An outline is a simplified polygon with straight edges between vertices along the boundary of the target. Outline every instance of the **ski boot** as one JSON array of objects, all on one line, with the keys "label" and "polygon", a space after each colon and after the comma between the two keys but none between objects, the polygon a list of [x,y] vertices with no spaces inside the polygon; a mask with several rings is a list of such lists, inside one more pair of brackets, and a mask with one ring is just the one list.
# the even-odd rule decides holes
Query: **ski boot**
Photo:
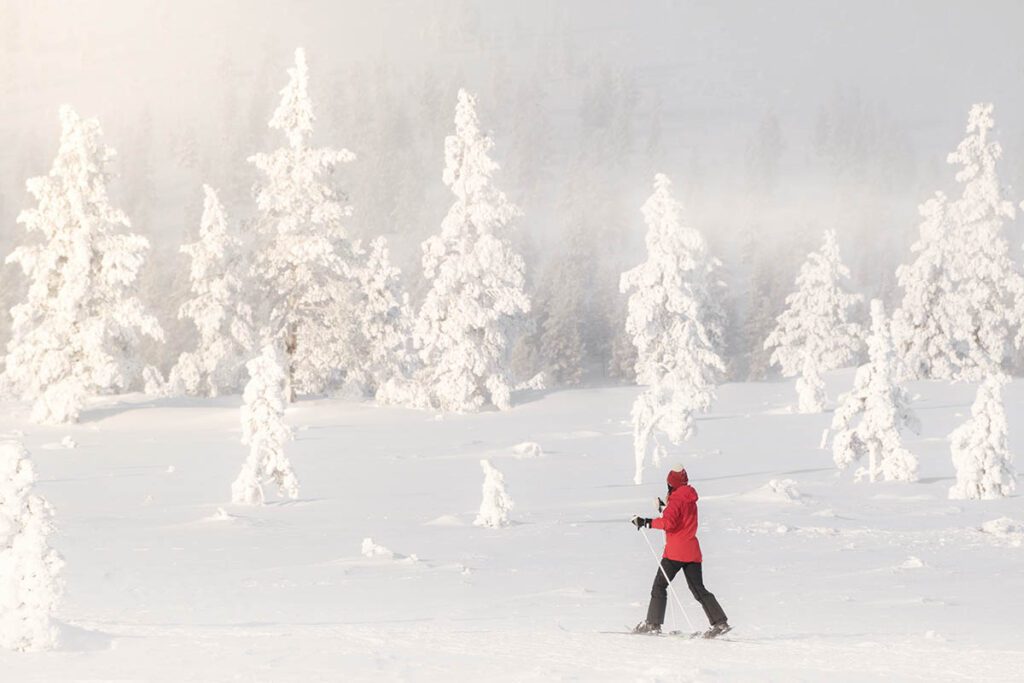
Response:
[{"label": "ski boot", "polygon": [[633,630],[633,634],[660,635],[661,633],[661,624],[652,624],[645,621],[638,624]]},{"label": "ski boot", "polygon": [[732,627],[726,622],[721,622],[721,623],[713,625],[710,629],[703,634],[703,638],[708,639],[712,639],[725,634],[732,630]]}]

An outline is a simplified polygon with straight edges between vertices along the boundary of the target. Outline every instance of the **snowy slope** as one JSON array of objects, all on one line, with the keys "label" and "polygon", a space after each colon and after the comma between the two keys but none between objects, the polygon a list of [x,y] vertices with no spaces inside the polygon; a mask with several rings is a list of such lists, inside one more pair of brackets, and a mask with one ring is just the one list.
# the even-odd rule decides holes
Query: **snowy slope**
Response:
[{"label": "snowy slope", "polygon": [[[836,474],[828,454],[816,448],[831,415],[796,415],[786,409],[795,399],[792,383],[728,384],[681,458],[700,493],[706,580],[737,627],[727,641],[686,641],[602,634],[642,620],[655,567],[645,543],[626,521],[633,513],[652,514],[651,500],[663,491],[662,472],[647,471],[648,484],[633,487],[628,411],[635,388],[590,389],[528,396],[510,413],[444,417],[333,400],[300,402],[287,415],[298,436],[287,451],[302,484],[300,500],[254,508],[230,506],[230,485],[246,453],[238,438],[238,397],[212,401],[113,399],[84,413],[82,424],[62,429],[29,427],[24,405],[7,406],[0,427],[8,435],[22,429],[40,474],[39,490],[55,505],[60,529],[53,542],[68,561],[63,650],[39,654],[0,653],[0,681],[664,680],[1024,680],[1024,641],[1021,637],[1024,552],[1022,527],[982,532],[982,524],[1005,516],[1024,525],[1022,497],[984,503],[946,500],[954,475],[944,437],[968,413],[974,387],[928,383],[912,384],[925,433],[907,443],[923,460],[920,483],[869,486]],[[508,529],[484,529],[472,525],[480,499],[480,457],[500,468],[516,505]],[[1021,453],[1024,382],[1006,388],[1012,445]],[[540,443],[544,455],[526,458],[512,449],[525,440]],[[366,537],[396,553],[394,557],[362,555]],[[829,376],[830,396],[850,385],[849,371]],[[680,594],[691,619],[703,626],[696,603]],[[79,443],[74,450],[58,445],[66,434]],[[670,610],[669,620],[686,629],[682,616]]]}]

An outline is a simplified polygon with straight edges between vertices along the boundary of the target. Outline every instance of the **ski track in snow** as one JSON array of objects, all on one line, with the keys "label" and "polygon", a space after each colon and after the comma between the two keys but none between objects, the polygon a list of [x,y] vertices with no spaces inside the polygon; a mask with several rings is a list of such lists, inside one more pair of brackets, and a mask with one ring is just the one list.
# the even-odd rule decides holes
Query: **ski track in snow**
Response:
[{"label": "ski track in snow", "polygon": [[[67,558],[67,595],[58,617],[65,624],[62,649],[47,653],[0,653],[2,681],[187,681],[574,680],[601,681],[1024,680],[1024,647],[1019,634],[1024,587],[1023,498],[984,502],[947,500],[953,470],[945,440],[972,396],[971,387],[917,382],[912,387],[932,408],[922,415],[924,432],[906,443],[922,460],[920,483],[861,485],[833,469],[830,454],[816,448],[831,415],[787,414],[785,384],[725,384],[711,416],[663,468],[646,470],[646,484],[633,487],[630,434],[608,433],[628,413],[636,388],[552,392],[504,413],[446,417],[334,400],[303,401],[288,410],[297,438],[285,447],[302,486],[300,500],[255,508],[230,505],[230,486],[247,452],[237,441],[238,398],[197,401],[121,397],[84,412],[82,424],[53,430],[26,424],[24,406],[8,405],[0,431],[22,430],[40,476],[38,490],[56,507],[58,529],[52,543]],[[668,463],[684,462],[699,493],[706,583],[721,601],[736,629],[721,641],[643,638],[604,633],[642,620],[656,565],[628,521],[632,513],[651,515]],[[480,502],[480,457],[498,457],[515,506],[510,528],[484,529],[471,525]],[[1024,437],[1013,430],[1024,408],[1007,394],[1011,449],[1024,452]],[[515,458],[509,445],[539,443],[545,457]],[[705,622],[682,584],[676,588],[695,627]],[[395,557],[362,555],[364,538],[392,550]],[[828,376],[832,397],[851,382],[848,370]],[[689,630],[670,599],[669,626]],[[67,436],[79,443],[76,449],[45,448]]]}]

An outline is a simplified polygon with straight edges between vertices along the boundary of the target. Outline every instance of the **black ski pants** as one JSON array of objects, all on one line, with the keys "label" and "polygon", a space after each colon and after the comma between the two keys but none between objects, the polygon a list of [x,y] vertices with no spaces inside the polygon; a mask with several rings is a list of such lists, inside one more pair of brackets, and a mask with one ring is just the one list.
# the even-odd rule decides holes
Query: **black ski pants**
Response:
[{"label": "black ski pants", "polygon": [[702,564],[698,562],[682,562],[663,558],[652,587],[651,596],[647,618],[647,623],[660,625],[664,623],[667,601],[667,590],[669,582],[682,570],[689,589],[694,597],[701,605],[709,621],[712,626],[726,622],[727,618],[714,595],[705,588],[702,577]]}]

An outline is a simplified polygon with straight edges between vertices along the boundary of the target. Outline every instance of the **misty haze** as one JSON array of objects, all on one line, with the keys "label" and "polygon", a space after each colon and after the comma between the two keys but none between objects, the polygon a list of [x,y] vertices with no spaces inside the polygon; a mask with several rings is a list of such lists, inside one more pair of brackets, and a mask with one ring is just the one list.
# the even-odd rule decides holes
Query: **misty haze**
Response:
[{"label": "misty haze", "polygon": [[0,679],[14,681],[1024,680],[1020,633],[1024,504],[1018,491],[1024,392],[1024,9],[1020,2],[884,2],[338,1],[0,0],[0,530]]}]

